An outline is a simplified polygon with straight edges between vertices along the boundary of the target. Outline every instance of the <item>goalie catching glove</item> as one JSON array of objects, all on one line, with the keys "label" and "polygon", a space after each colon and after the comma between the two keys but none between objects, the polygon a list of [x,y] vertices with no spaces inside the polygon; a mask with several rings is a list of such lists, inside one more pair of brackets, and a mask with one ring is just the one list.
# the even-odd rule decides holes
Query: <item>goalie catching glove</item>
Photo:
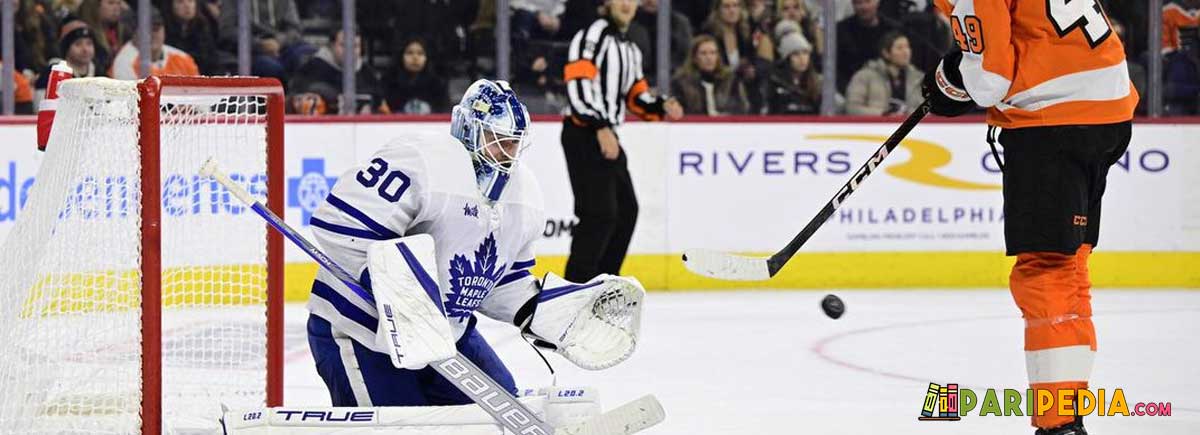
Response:
[{"label": "goalie catching glove", "polygon": [[573,283],[553,274],[546,274],[540,293],[531,300],[532,311],[520,324],[525,335],[536,339],[535,344],[550,348],[581,368],[592,370],[599,370],[615,366],[631,356],[637,344],[645,289],[635,278],[610,275],[601,275],[583,284]]},{"label": "goalie catching glove", "polygon": [[444,304],[436,280],[434,241],[427,233],[397,239],[372,243],[367,251],[369,277],[362,284],[372,290],[379,316],[376,339],[378,345],[387,350],[395,367],[414,370],[422,369],[432,362],[444,360],[456,355],[455,339],[446,316]]}]

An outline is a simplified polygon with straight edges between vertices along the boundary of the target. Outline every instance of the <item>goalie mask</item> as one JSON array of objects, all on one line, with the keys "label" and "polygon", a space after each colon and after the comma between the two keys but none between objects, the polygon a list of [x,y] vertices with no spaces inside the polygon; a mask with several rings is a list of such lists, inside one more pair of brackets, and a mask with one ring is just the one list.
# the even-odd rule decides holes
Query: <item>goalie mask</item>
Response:
[{"label": "goalie mask", "polygon": [[482,194],[491,201],[498,200],[521,153],[529,145],[528,136],[530,120],[526,107],[519,101],[507,82],[482,79],[473,83],[464,94],[461,100],[452,110],[452,135],[463,144],[472,157],[477,182]]}]

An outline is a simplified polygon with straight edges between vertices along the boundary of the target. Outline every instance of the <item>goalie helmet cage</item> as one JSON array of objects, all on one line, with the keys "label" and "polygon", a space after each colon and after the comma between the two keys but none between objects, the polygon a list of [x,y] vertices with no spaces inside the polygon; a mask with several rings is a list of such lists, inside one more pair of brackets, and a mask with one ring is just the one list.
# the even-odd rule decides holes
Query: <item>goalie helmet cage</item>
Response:
[{"label": "goalie helmet cage", "polygon": [[139,82],[93,78],[68,80],[62,84],[55,125],[42,164],[17,221],[0,250],[0,337],[9,347],[0,358],[0,433],[178,433],[219,431],[220,406],[241,407],[282,406],[283,239],[214,181],[198,175],[201,164],[212,156],[274,213],[283,215],[283,90],[277,80],[251,77],[150,77]]}]

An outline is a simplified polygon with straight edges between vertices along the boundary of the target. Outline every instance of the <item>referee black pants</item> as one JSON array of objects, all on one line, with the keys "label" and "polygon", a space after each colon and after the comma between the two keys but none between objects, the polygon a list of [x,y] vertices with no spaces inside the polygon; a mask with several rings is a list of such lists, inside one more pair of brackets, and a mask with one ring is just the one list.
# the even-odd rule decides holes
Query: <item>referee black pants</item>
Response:
[{"label": "referee black pants", "polygon": [[638,204],[627,165],[626,156],[622,148],[617,160],[608,160],[603,157],[594,129],[576,126],[569,120],[564,120],[561,140],[574,197],[574,211],[579,221],[575,226],[564,278],[570,281],[583,283],[600,274],[619,274],[635,227],[638,211]]}]

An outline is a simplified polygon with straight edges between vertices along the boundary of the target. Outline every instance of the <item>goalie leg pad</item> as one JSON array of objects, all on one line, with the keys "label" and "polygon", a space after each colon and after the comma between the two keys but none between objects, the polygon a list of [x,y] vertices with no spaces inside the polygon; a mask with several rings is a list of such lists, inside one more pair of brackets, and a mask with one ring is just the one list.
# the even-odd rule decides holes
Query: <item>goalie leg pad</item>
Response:
[{"label": "goalie leg pad", "polygon": [[[388,355],[376,352],[340,333],[321,318],[312,315],[309,320],[309,342],[318,373],[328,388],[334,406],[432,406],[473,404],[472,400],[430,367],[419,370],[396,369]],[[515,394],[517,390],[511,373],[477,330],[471,326],[456,345],[458,351],[509,392]]]},{"label": "goalie leg pad", "polygon": [[455,354],[454,337],[447,319],[442,294],[433,276],[437,273],[433,239],[427,233],[402,238],[372,243],[367,252],[367,266],[379,316],[376,342],[382,349],[388,349],[395,367],[410,369],[424,368],[431,362],[447,359]]}]

